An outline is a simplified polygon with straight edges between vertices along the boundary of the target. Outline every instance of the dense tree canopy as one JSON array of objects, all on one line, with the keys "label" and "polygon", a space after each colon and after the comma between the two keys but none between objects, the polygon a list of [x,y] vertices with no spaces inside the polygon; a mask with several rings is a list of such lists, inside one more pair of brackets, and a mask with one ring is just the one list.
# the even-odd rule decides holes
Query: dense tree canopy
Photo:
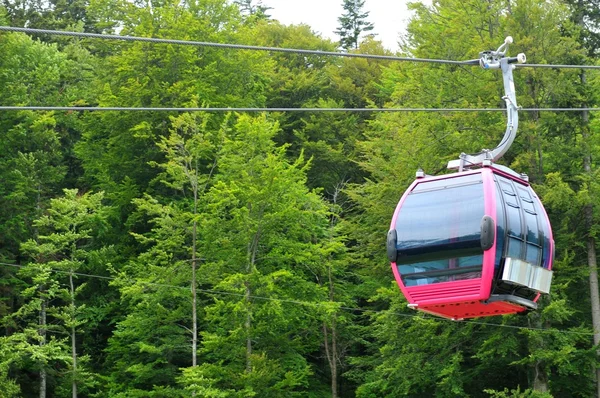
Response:
[{"label": "dense tree canopy", "polygon": [[[420,167],[432,174],[445,173],[445,163],[461,154],[495,146],[504,133],[506,118],[501,112],[404,113],[348,112],[209,113],[161,112],[49,112],[20,110],[0,112],[0,396],[171,397],[600,397],[600,309],[596,255],[600,219],[598,170],[600,127],[592,112],[521,112],[517,140],[500,163],[528,174],[552,221],[556,243],[556,264],[551,294],[542,298],[538,312],[457,323],[411,311],[396,285],[385,255],[385,235],[396,203]],[[0,105],[51,105],[55,106],[363,108],[372,107],[494,108],[503,105],[501,74],[473,67],[107,40],[76,39],[3,32],[0,36]],[[497,48],[507,34],[515,37],[509,55],[523,52],[535,64],[596,64],[598,51],[597,2],[548,0],[442,0],[410,4],[413,14],[399,55],[454,60],[474,59],[481,51]],[[1,24],[126,35],[334,51],[339,44],[318,36],[306,25],[286,26],[270,18],[264,2],[213,0],[159,1],[5,1],[0,6]],[[518,104],[529,108],[598,106],[596,71],[520,68],[514,72]],[[340,19],[341,48],[370,54],[391,55],[375,38],[362,36],[372,29],[361,1],[344,1],[345,10]]]}]

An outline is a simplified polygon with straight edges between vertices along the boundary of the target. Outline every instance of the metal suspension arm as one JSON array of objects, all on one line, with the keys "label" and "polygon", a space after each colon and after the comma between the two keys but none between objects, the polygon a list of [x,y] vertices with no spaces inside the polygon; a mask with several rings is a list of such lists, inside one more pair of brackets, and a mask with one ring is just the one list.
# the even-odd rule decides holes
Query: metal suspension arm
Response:
[{"label": "metal suspension arm", "polygon": [[513,75],[514,63],[526,63],[526,56],[522,53],[515,57],[504,57],[510,43],[512,43],[512,37],[508,36],[503,44],[495,51],[488,51],[480,53],[479,65],[485,69],[501,69],[503,75],[503,79],[505,95],[502,97],[505,101],[507,110],[507,125],[505,133],[501,141],[496,148],[492,150],[484,149],[478,154],[472,155],[462,153],[459,159],[448,162],[448,169],[459,169],[460,172],[466,167],[490,164],[501,158],[507,151],[513,142],[515,138],[518,127],[518,105],[517,105]]}]

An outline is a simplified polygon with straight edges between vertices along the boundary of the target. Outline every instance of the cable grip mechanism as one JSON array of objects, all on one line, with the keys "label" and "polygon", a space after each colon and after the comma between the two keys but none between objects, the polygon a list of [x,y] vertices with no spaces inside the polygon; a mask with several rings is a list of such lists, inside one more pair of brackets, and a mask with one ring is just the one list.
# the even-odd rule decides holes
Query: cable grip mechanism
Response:
[{"label": "cable grip mechanism", "polygon": [[[514,140],[518,126],[518,108],[513,77],[514,63],[526,63],[526,57],[524,53],[520,53],[515,57],[506,57],[509,45],[513,43],[513,37],[507,36],[501,46],[496,50],[484,51],[479,54],[480,58],[478,64],[484,69],[501,69],[503,77],[505,95],[501,98],[504,99],[507,111],[507,124],[505,133],[501,141],[495,149],[491,150],[485,149],[474,155],[470,155],[462,153],[459,159],[450,161],[447,167],[450,169],[457,169],[461,171],[465,168],[476,166],[487,166],[495,162],[503,156],[509,148]],[[472,61],[466,61],[466,64],[476,64]]]}]

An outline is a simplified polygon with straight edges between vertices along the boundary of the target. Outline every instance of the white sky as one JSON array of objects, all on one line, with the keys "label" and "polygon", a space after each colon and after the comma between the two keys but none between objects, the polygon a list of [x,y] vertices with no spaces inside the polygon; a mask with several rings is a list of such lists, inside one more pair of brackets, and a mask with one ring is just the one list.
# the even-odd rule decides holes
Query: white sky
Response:
[{"label": "white sky", "polygon": [[[338,38],[334,32],[338,26],[338,19],[343,13],[342,0],[263,0],[262,5],[273,8],[267,12],[275,19],[286,25],[304,23],[312,27],[312,30],[337,42]],[[376,39],[382,41],[384,46],[393,51],[398,50],[398,34],[404,32],[410,15],[406,7],[406,2],[415,0],[365,0],[364,11],[369,12],[368,21],[374,24],[374,30],[369,33],[377,33]]]}]

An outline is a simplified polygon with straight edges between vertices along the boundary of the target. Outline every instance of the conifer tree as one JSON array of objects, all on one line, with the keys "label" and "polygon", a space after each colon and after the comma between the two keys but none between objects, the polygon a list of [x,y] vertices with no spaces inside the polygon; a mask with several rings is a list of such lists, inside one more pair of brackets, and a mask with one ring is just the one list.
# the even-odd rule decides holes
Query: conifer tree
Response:
[{"label": "conifer tree", "polygon": [[238,5],[241,12],[249,17],[254,17],[257,19],[270,19],[270,15],[266,14],[268,10],[272,9],[272,7],[265,6],[262,2],[262,0],[255,1],[253,0],[235,0],[234,3]]},{"label": "conifer tree", "polygon": [[[5,339],[12,347],[7,356],[30,358],[31,364],[27,365],[38,372],[38,390],[41,398],[54,393],[54,379],[67,381],[73,397],[77,397],[78,388],[91,384],[90,374],[83,369],[81,360],[88,360],[77,346],[78,332],[84,323],[82,319],[85,305],[79,301],[79,295],[86,284],[76,282],[76,273],[85,266],[93,252],[97,234],[105,223],[102,193],[78,195],[77,190],[65,190],[64,197],[51,200],[49,209],[33,223],[39,232],[35,239],[22,243],[22,252],[34,260],[22,268],[20,276],[30,285],[21,292],[23,303],[20,308],[3,321],[4,325],[11,326],[15,332]],[[14,367],[19,361],[14,360]]]},{"label": "conifer tree", "polygon": [[363,12],[364,0],[344,0],[342,5],[345,12],[337,19],[340,25],[335,32],[340,38],[340,47],[346,50],[357,49],[359,44],[359,40],[362,34],[373,30],[374,25],[366,20],[370,12]]}]

